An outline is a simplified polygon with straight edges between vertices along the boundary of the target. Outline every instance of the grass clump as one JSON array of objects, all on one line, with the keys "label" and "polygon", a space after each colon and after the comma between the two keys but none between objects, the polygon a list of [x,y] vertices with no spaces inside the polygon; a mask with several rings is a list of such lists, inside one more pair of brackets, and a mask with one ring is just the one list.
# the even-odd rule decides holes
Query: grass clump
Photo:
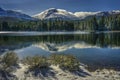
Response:
[{"label": "grass clump", "polygon": [[17,80],[17,77],[12,74],[11,72],[15,71],[17,66],[18,66],[18,63],[19,59],[16,53],[9,51],[11,52],[7,52],[5,55],[1,56],[0,61],[0,79],[5,80]]},{"label": "grass clump", "polygon": [[59,67],[65,70],[74,71],[79,70],[80,63],[78,63],[80,62],[76,59],[77,58],[72,55],[66,54],[52,54],[49,59],[50,59],[50,63],[55,65],[59,65]]},{"label": "grass clump", "polygon": [[7,71],[9,71],[11,67],[16,66],[19,60],[19,59],[16,53],[11,51],[9,52],[8,52],[4,55],[3,56],[2,58],[1,56],[1,68]]},{"label": "grass clump", "polygon": [[43,56],[41,56],[35,55],[37,56],[29,57],[31,56],[24,58],[23,62],[25,62],[23,63],[29,65],[29,69],[32,70],[38,69],[45,68],[49,67],[49,65],[47,61],[47,58]]},{"label": "grass clump", "polygon": [[22,61],[26,64],[29,65],[29,70],[34,70],[38,69],[49,68],[50,65],[57,65],[62,69],[71,71],[75,71],[79,70],[80,63],[79,62],[76,58],[75,56],[67,54],[52,54],[48,57],[38,56],[39,55],[31,57],[27,57]]}]

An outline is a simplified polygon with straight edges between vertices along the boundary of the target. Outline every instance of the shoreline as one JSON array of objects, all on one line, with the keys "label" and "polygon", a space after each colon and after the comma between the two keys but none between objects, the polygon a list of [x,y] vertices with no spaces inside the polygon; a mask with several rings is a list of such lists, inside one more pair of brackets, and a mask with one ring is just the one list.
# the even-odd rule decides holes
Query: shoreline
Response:
[{"label": "shoreline", "polygon": [[[23,80],[23,79],[28,80],[119,80],[120,78],[120,71],[116,71],[111,69],[109,70],[110,69],[105,69],[99,70],[99,69],[93,72],[89,72],[86,68],[85,70],[85,66],[81,65],[80,67],[81,71],[77,73],[72,73],[68,71],[64,71],[62,70],[57,66],[52,65],[50,66],[51,70],[46,72],[45,73],[44,75],[40,73],[39,76],[33,76],[32,73],[28,73],[27,75],[23,72],[26,72],[28,66],[20,63],[20,65],[19,63],[20,68],[16,70],[17,71],[12,74],[15,75],[18,79]],[[43,70],[43,74],[44,72],[45,71],[47,70]]]},{"label": "shoreline", "polygon": [[0,35],[13,36],[31,36],[44,35],[65,35],[78,34],[88,34],[93,33],[97,34],[104,33],[119,33],[120,31],[94,31],[96,32],[90,31],[41,31],[43,32],[35,31],[0,31]]}]

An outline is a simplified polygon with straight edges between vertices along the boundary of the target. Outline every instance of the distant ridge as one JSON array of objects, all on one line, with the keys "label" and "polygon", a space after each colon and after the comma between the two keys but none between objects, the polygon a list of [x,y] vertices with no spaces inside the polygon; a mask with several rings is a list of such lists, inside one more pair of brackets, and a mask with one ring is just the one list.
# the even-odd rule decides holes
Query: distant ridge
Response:
[{"label": "distant ridge", "polygon": [[47,20],[51,19],[52,20],[56,19],[63,20],[78,20],[85,19],[95,16],[97,17],[106,16],[117,14],[120,14],[120,10],[106,11],[91,12],[75,12],[75,13],[62,9],[50,8],[39,13],[35,15],[31,16],[24,14],[23,13],[12,10],[5,10],[1,8],[0,9],[0,19],[6,20],[8,17],[9,21],[10,19],[13,20],[17,20],[15,19],[22,20],[39,20],[37,19],[42,20]]},{"label": "distant ridge", "polygon": [[12,10],[5,10],[1,8],[0,9],[0,17],[1,19],[9,17],[7,18],[11,19],[9,18],[14,19],[12,18],[16,19],[14,18],[21,20],[33,20],[35,19],[30,16],[25,14],[23,14],[23,13]]},{"label": "distant ridge", "polygon": [[99,17],[102,16],[107,16],[115,14],[120,14],[120,10],[106,11],[91,12],[77,12],[73,13],[63,9],[50,8],[46,10],[33,16],[34,17],[38,19],[44,20],[45,18],[45,20],[48,19],[54,19],[58,18],[56,19],[70,20],[79,20],[84,19],[88,17],[95,16]]}]

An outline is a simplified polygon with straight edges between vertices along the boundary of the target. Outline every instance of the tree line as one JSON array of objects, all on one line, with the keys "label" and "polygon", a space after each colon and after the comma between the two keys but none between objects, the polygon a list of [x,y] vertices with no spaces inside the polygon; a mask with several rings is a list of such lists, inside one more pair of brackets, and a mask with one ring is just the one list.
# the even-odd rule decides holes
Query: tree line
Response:
[{"label": "tree line", "polygon": [[120,30],[120,15],[110,15],[112,16],[107,16],[97,17],[95,16],[87,19],[81,20],[61,20],[57,19],[51,20],[52,19],[48,20],[44,20],[32,21],[14,21],[16,22],[12,21],[0,21],[0,31],[103,31],[110,30],[108,31],[116,30]]}]

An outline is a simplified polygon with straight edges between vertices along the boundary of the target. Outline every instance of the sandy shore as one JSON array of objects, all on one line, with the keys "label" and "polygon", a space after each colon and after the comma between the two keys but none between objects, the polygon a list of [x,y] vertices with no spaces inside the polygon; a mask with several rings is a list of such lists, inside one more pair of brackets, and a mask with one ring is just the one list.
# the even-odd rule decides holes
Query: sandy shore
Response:
[{"label": "sandy shore", "polygon": [[73,73],[69,72],[70,71],[65,71],[61,70],[58,66],[50,66],[51,69],[49,70],[43,70],[43,72],[40,72],[39,75],[35,76],[32,75],[32,73],[30,73],[26,75],[25,73],[28,67],[28,66],[22,64],[18,64],[20,65],[20,67],[16,72],[12,73],[17,76],[16,77],[20,80],[120,80],[120,71],[109,70],[105,69],[101,70],[98,70],[94,72],[90,72],[87,70],[82,66],[80,66],[80,68],[81,70],[77,72]]}]

